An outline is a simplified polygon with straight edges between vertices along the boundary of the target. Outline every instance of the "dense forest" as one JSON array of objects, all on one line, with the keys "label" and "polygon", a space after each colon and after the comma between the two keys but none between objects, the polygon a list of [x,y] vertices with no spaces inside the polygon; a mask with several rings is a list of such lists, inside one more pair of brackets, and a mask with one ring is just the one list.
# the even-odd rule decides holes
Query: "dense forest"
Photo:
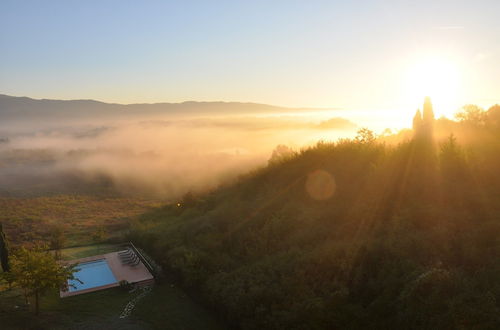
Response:
[{"label": "dense forest", "polygon": [[202,195],[188,194],[180,201],[147,213],[133,224],[129,235],[177,278],[184,288],[190,290],[235,328],[250,329],[327,329],[364,328],[405,329],[496,328],[500,326],[500,188],[500,105],[485,111],[475,106],[466,106],[456,121],[440,119],[432,123],[433,130],[424,134],[409,132],[392,137],[378,138],[368,130],[361,130],[356,138],[320,143],[296,152],[282,146],[275,151],[268,165],[241,177],[237,182]]}]

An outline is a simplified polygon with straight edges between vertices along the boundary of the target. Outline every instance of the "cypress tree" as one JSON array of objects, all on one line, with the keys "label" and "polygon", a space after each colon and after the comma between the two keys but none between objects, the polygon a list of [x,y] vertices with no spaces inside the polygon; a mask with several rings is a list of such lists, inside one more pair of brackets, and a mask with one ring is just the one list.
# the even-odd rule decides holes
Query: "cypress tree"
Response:
[{"label": "cypress tree", "polygon": [[9,254],[7,242],[3,229],[1,222],[0,225],[0,261],[2,268],[4,272],[8,272],[10,268],[9,267]]}]

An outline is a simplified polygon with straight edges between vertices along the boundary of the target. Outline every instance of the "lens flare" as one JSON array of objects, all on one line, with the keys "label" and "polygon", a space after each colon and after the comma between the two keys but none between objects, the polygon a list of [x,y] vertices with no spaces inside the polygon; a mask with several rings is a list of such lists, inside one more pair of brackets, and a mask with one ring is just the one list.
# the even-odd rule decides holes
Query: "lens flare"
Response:
[{"label": "lens flare", "polygon": [[306,181],[305,188],[310,197],[316,200],[326,200],[332,197],[336,189],[335,181],[332,175],[328,172],[324,170],[315,170],[309,174]]}]

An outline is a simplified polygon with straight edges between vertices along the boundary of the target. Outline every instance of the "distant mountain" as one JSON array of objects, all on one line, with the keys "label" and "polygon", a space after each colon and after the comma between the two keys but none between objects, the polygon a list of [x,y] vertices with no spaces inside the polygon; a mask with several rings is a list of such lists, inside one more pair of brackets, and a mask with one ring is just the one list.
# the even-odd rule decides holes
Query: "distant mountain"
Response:
[{"label": "distant mountain", "polygon": [[290,108],[254,103],[228,102],[200,102],[190,101],[179,103],[126,104],[105,103],[93,100],[64,100],[34,99],[27,97],[17,97],[0,94],[0,120],[5,121],[11,120],[58,119],[97,119],[107,117],[123,116],[127,117],[168,115],[191,115],[214,114],[247,114],[314,111],[322,110],[311,108]]}]

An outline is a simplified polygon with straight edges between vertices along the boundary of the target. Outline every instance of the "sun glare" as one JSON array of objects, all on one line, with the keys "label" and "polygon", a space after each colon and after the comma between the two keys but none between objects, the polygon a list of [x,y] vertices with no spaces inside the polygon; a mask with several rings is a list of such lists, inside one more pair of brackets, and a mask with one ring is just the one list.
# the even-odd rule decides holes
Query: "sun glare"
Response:
[{"label": "sun glare", "polygon": [[435,113],[437,117],[444,116],[452,118],[459,105],[460,72],[457,65],[453,61],[443,58],[434,57],[424,59],[417,62],[409,68],[406,79],[407,99],[416,108],[420,107],[425,96],[430,96],[434,105]]}]

